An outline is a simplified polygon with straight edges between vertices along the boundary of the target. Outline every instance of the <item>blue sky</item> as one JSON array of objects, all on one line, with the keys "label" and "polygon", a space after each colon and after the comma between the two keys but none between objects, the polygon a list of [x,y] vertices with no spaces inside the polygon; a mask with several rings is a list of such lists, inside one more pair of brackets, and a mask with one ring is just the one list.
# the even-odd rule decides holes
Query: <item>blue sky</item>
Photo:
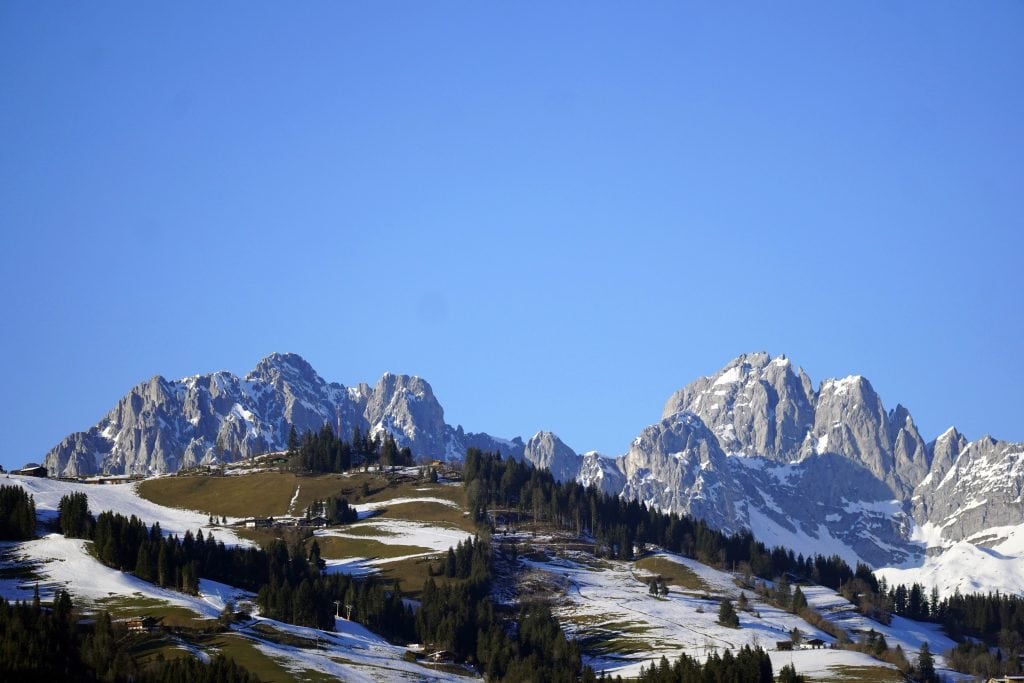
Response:
[{"label": "blue sky", "polygon": [[1024,195],[1024,3],[1015,2],[722,3],[301,3],[142,4],[6,2],[0,5],[0,279],[4,293],[0,408],[5,466],[38,459],[65,434],[91,426],[134,384],[158,373],[171,378],[221,369],[243,374],[270,351],[300,352],[327,380],[372,383],[386,370],[420,375],[431,381],[451,423],[508,437],[550,428],[576,449],[619,454],[642,427],[657,420],[670,392],[746,351],[784,352],[815,379],[859,373],[870,378],[889,408],[904,403],[929,439],[953,423],[968,435],[1022,440]]}]

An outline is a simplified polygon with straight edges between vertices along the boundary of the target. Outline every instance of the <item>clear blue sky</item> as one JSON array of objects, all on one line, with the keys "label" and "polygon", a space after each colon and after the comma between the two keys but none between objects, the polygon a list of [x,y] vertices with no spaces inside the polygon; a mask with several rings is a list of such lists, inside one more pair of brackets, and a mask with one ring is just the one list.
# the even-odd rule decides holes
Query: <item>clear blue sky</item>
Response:
[{"label": "clear blue sky", "polygon": [[138,3],[11,2],[0,3],[0,199],[2,455],[6,467],[39,458],[65,434],[91,426],[134,384],[158,373],[171,378],[221,369],[243,374],[270,351],[300,352],[327,380],[373,383],[386,369],[429,379],[453,424],[506,436],[552,429],[575,449],[620,454],[672,391],[747,350],[787,354],[813,377],[867,375],[887,403],[908,405],[927,439],[954,423],[968,435],[1024,440],[1024,266],[1024,2],[706,3]]}]

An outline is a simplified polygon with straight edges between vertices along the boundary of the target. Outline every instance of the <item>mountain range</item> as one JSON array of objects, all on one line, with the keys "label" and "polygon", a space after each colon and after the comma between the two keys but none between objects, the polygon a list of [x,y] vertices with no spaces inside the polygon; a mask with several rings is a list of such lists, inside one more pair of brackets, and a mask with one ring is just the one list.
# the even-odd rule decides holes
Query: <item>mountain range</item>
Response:
[{"label": "mountain range", "polygon": [[[953,428],[927,442],[919,432],[909,411],[900,404],[888,411],[868,380],[859,376],[823,380],[816,388],[807,374],[784,356],[755,353],[739,356],[711,375],[697,379],[669,396],[659,421],[642,429],[624,454],[611,458],[591,451],[580,455],[550,432],[539,432],[527,440],[467,432],[445,422],[443,409],[426,380],[414,376],[386,374],[374,385],[345,386],[327,382],[298,354],[271,354],[242,379],[225,371],[170,381],[158,376],[133,388],[92,429],[71,434],[49,451],[42,462],[52,476],[167,473],[195,465],[229,461],[286,448],[289,430],[318,430],[326,423],[342,434],[388,432],[420,458],[459,460],[470,446],[494,451],[550,469],[558,479],[577,481],[672,511],[693,514],[726,531],[752,530],[763,541],[807,553],[835,554],[876,567],[937,567],[944,555],[999,563],[1008,589],[1024,584],[1024,508],[1024,445],[986,437],[970,442]],[[946,576],[944,590],[960,585]]]}]

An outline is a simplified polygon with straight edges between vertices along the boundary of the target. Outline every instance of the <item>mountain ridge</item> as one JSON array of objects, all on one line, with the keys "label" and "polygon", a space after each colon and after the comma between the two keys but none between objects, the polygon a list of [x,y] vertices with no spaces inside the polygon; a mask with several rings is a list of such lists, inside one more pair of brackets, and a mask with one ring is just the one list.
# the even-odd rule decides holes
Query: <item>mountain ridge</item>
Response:
[{"label": "mountain ridge", "polygon": [[593,451],[580,455],[551,432],[539,431],[529,438],[502,438],[450,426],[429,382],[417,376],[386,373],[373,385],[326,382],[300,355],[274,353],[262,359],[243,378],[224,371],[172,380],[157,376],[135,386],[93,428],[66,436],[42,461],[50,473],[71,476],[98,473],[157,474],[195,465],[237,459],[286,447],[287,431],[319,429],[326,423],[344,435],[356,428],[375,434],[388,432],[420,458],[458,460],[469,446],[495,451],[551,470],[558,479],[571,479],[672,511],[691,513],[726,531],[747,529],[791,547],[829,547],[848,559],[885,567],[919,562],[929,549],[915,529],[933,529],[927,536],[939,544],[932,551],[972,538],[995,548],[1008,534],[988,531],[1024,523],[1024,446],[986,437],[970,442],[952,427],[926,443],[907,408],[900,404],[888,410],[867,378],[857,375],[822,380],[816,387],[807,373],[784,355],[741,354],[713,374],[697,378],[668,397],[659,421],[642,429],[623,455],[608,458]]}]

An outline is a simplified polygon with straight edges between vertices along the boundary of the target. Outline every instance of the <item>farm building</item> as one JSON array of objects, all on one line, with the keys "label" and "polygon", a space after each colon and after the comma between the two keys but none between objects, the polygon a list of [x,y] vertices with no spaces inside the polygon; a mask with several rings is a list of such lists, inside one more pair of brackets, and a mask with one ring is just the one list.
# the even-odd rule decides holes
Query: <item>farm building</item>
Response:
[{"label": "farm building", "polygon": [[36,463],[28,463],[22,468],[11,472],[14,474],[24,476],[43,477],[47,477],[47,468]]}]

